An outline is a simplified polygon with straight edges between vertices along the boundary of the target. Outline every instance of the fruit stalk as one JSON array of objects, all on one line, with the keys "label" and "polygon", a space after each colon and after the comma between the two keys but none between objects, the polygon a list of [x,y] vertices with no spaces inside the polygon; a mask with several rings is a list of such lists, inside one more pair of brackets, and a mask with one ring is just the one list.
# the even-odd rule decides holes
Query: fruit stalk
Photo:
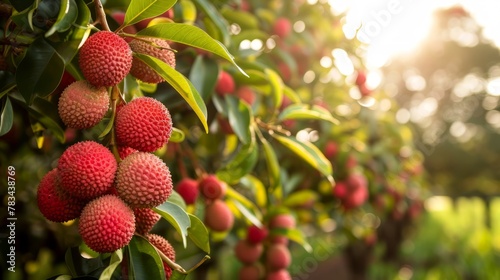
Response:
[{"label": "fruit stalk", "polygon": [[94,0],[95,6],[96,18],[96,22],[100,23],[101,26],[103,30],[107,31],[111,31],[107,22],[105,13],[104,8],[100,0]]}]

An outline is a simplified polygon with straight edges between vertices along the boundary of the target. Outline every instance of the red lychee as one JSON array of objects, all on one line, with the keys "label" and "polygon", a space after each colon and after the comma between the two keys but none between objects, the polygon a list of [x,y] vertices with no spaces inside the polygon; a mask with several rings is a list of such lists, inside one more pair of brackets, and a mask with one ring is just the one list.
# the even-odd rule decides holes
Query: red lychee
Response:
[{"label": "red lychee", "polygon": [[[171,260],[175,262],[176,256],[175,250],[174,249],[172,245],[163,237],[159,235],[153,234],[149,234],[146,236],[150,243],[163,253],[166,256]],[[166,279],[170,279],[170,278],[172,274],[172,269],[167,263],[163,261],[164,268],[166,276]]]},{"label": "red lychee", "polygon": [[152,152],[157,150],[167,143],[171,135],[172,129],[172,122],[170,114],[168,110],[162,103],[151,97],[141,97],[133,100],[124,106],[117,114],[115,124],[116,137],[120,146],[127,146],[134,149],[145,152]]},{"label": "red lychee", "polygon": [[198,187],[200,192],[205,198],[213,200],[214,199],[219,199],[223,198],[226,192],[226,184],[217,178],[215,174],[211,174],[206,176],[199,182]]},{"label": "red lychee", "polygon": [[136,232],[142,235],[144,235],[148,234],[156,223],[160,220],[161,216],[153,210],[150,208],[137,208],[133,209],[136,220]]},{"label": "red lychee", "polygon": [[245,240],[241,240],[235,245],[234,249],[236,258],[241,262],[245,264],[251,264],[257,262],[261,256],[263,252],[263,244],[261,243],[257,244],[253,244]]},{"label": "red lychee", "polygon": [[278,214],[272,218],[269,224],[270,229],[278,228],[291,229],[295,227],[296,225],[295,219],[292,215],[288,214]]},{"label": "red lychee", "polygon": [[196,180],[189,178],[183,178],[182,180],[177,183],[176,190],[181,196],[187,204],[194,204],[199,194],[198,183]]},{"label": "red lychee", "polygon": [[275,34],[282,38],[286,38],[291,32],[292,30],[292,26],[290,20],[286,18],[282,17],[281,17],[277,19],[273,26],[273,30],[274,34]]},{"label": "red lychee", "polygon": [[283,269],[275,271],[272,272],[269,272],[266,277],[266,280],[290,280],[292,279],[291,276],[287,270]]},{"label": "red lychee", "polygon": [[324,154],[328,159],[332,159],[335,158],[338,153],[339,149],[338,145],[336,142],[332,141],[328,141],[325,146],[324,150]]},{"label": "red lychee", "polygon": [[231,229],[233,225],[234,221],[234,215],[224,201],[218,199],[213,201],[213,202],[206,206],[205,211],[205,216],[204,221],[206,226],[211,229],[215,231],[226,231]]},{"label": "red lychee", "polygon": [[133,208],[150,208],[155,207],[165,202],[171,194],[173,186],[171,176],[169,169],[163,161],[153,154],[141,152],[137,152],[128,156],[119,164],[116,179],[116,188],[120,197]]},{"label": "red lychee", "polygon": [[215,87],[215,92],[221,96],[223,96],[227,94],[232,94],[235,90],[235,83],[233,77],[227,72],[223,70],[219,72],[219,74],[217,83]]},{"label": "red lychee", "polygon": [[366,82],[366,75],[364,71],[360,70],[358,70],[355,82],[356,84],[356,85],[360,86],[365,84]]},{"label": "red lychee", "polygon": [[133,211],[119,197],[112,195],[105,195],[89,202],[84,208],[81,214],[79,222],[79,231],[84,242],[93,250],[99,253],[108,253],[113,252],[123,247],[129,243],[135,230],[135,220]]},{"label": "red lychee", "polygon": [[290,252],[286,246],[281,244],[272,244],[268,249],[266,253],[266,263],[268,268],[273,271],[284,269],[285,269],[290,265],[291,261],[291,256]]},{"label": "red lychee", "polygon": [[242,86],[237,89],[236,94],[240,99],[251,105],[254,103],[256,98],[255,93],[250,87],[246,86]]},{"label": "red lychee", "polygon": [[251,243],[255,244],[260,243],[264,241],[268,234],[268,230],[265,228],[261,228],[255,225],[251,225],[247,230],[247,240]]},{"label": "red lychee", "polygon": [[[162,39],[156,38],[150,38],[146,39],[152,43],[149,43],[142,40],[133,40],[128,44],[134,53],[139,53],[148,55],[156,58],[168,64],[174,69],[176,65],[175,55],[167,41]],[[138,58],[134,57],[132,65],[130,72],[134,77],[144,82],[156,84],[165,81],[157,72],[145,63]]]},{"label": "red lychee", "polygon": [[[120,25],[122,25],[124,21],[125,15],[126,14],[122,11],[116,11],[111,14],[112,18]],[[128,25],[122,29],[124,33],[133,34],[137,33],[137,30],[135,26],[133,25]],[[126,37],[125,39],[127,42],[133,39],[129,38]]]},{"label": "red lychee", "polygon": [[246,265],[240,268],[239,275],[239,280],[258,280],[262,278],[263,272],[263,267],[258,263],[257,263],[250,265]]},{"label": "red lychee", "polygon": [[109,97],[105,87],[96,88],[86,81],[82,80],[73,83],[64,90],[60,97],[58,105],[58,111],[62,120],[67,127],[78,129],[84,129],[92,127],[99,123],[103,118],[108,110],[109,106]]},{"label": "red lychee", "polygon": [[72,220],[79,217],[82,210],[86,202],[72,197],[62,191],[59,186],[57,169],[53,169],[44,176],[40,182],[37,191],[37,203],[40,211],[47,220],[54,222],[64,222]]},{"label": "red lychee", "polygon": [[132,52],[126,41],[115,33],[108,31],[99,31],[90,36],[83,45],[79,52],[79,64],[85,78],[93,85],[97,87],[107,87],[116,85],[121,82],[130,71],[132,64]]},{"label": "red lychee", "polygon": [[129,155],[133,153],[138,152],[137,150],[129,147],[123,146],[119,146],[118,149],[119,156],[122,160],[128,156]]},{"label": "red lychee", "polygon": [[117,167],[117,163],[112,153],[105,147],[97,142],[89,141],[82,141],[71,146],[61,155],[57,166],[59,175],[61,188],[70,195],[87,201],[104,194],[109,191],[113,183]]}]

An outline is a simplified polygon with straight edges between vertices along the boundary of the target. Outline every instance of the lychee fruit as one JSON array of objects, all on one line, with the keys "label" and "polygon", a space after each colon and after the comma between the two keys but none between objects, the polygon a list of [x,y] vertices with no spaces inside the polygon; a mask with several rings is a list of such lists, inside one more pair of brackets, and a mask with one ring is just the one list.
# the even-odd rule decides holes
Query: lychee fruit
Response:
[{"label": "lychee fruit", "polygon": [[119,145],[123,146],[127,146],[134,149],[145,152],[153,152],[160,148],[167,143],[171,135],[172,129],[172,120],[169,111],[162,103],[155,99],[150,97],[141,97],[133,100],[124,106],[116,115],[115,126],[116,135]]},{"label": "lychee fruit", "polygon": [[328,141],[325,146],[324,150],[324,154],[328,159],[332,159],[335,158],[338,153],[339,149],[339,147],[337,143],[333,141]]},{"label": "lychee fruit", "polygon": [[222,96],[233,93],[235,90],[235,83],[233,77],[227,72],[223,70],[221,70],[218,77],[217,83],[215,87],[215,92],[221,96]]},{"label": "lychee fruit", "polygon": [[284,38],[288,36],[291,32],[292,30],[292,26],[290,20],[286,18],[282,17],[281,17],[277,19],[273,26],[273,30],[274,34],[278,35],[279,37]]},{"label": "lychee fruit", "polygon": [[120,197],[133,208],[151,208],[159,205],[166,201],[171,194],[173,186],[171,176],[169,169],[163,161],[153,154],[141,152],[137,152],[128,156],[119,164],[116,179],[116,188]]},{"label": "lychee fruit", "polygon": [[268,226],[272,229],[276,228],[291,229],[295,227],[296,225],[295,219],[292,215],[288,214],[278,214],[272,218]]},{"label": "lychee fruit", "polygon": [[255,244],[263,242],[268,235],[268,230],[265,228],[261,228],[255,225],[251,225],[247,230],[247,240],[251,243]]},{"label": "lychee fruit", "polygon": [[183,178],[182,180],[177,183],[176,190],[181,196],[187,204],[194,204],[199,194],[198,183],[196,180],[189,178]]},{"label": "lychee fruit", "polygon": [[133,209],[136,220],[136,232],[142,235],[144,235],[148,234],[156,223],[160,220],[161,216],[153,210],[150,208],[137,208]]},{"label": "lychee fruit", "polygon": [[273,271],[268,273],[266,277],[266,280],[290,280],[292,279],[290,274],[287,270],[283,269],[275,271]]},{"label": "lychee fruit", "polygon": [[[166,256],[171,260],[175,262],[176,255],[175,251],[173,247],[166,239],[159,235],[153,234],[149,234],[146,236],[150,243],[159,250]],[[166,276],[166,279],[170,279],[170,278],[172,274],[172,269],[167,263],[163,261],[164,268]]]},{"label": "lychee fruit", "polygon": [[240,268],[239,273],[239,280],[258,280],[262,278],[263,273],[263,269],[262,265],[258,263],[255,263],[250,265],[246,265]]},{"label": "lychee fruit", "polygon": [[[175,55],[167,41],[159,38],[146,38],[145,40],[152,42],[150,43],[146,42],[142,40],[133,40],[128,44],[133,52],[138,53],[145,54],[156,58],[168,64],[174,69],[176,65]],[[132,66],[130,73],[136,78],[144,82],[149,83],[156,84],[165,81],[157,72],[145,63],[138,58],[134,57],[133,59]]]},{"label": "lychee fruit", "polygon": [[79,232],[84,242],[93,250],[99,253],[108,253],[113,252],[123,247],[129,243],[135,231],[135,220],[133,211],[119,197],[112,195],[105,195],[89,202],[84,208],[81,214],[79,224]]},{"label": "lychee fruit", "polygon": [[58,105],[58,111],[62,120],[67,127],[78,129],[86,129],[94,126],[102,120],[109,108],[109,97],[105,87],[96,88],[86,81],[82,80],[73,83],[64,90],[60,97]]},{"label": "lychee fruit", "polygon": [[89,37],[80,49],[79,54],[79,65],[86,80],[96,87],[107,87],[116,85],[121,82],[130,71],[132,64],[132,52],[126,41],[115,33],[108,31],[99,31]]},{"label": "lychee fruit", "polygon": [[285,269],[290,265],[291,261],[291,256],[290,252],[286,246],[281,244],[272,244],[268,249],[266,253],[266,263],[268,268],[273,271],[283,269]]},{"label": "lychee fruit", "polygon": [[240,99],[251,105],[254,103],[256,98],[255,93],[250,87],[246,86],[242,86],[237,89],[236,94]]},{"label": "lychee fruit", "polygon": [[238,242],[234,248],[236,258],[241,262],[245,264],[251,264],[257,262],[261,256],[263,252],[263,244],[261,243],[257,244],[253,244],[244,240],[243,240],[238,241]]},{"label": "lychee fruit", "polygon": [[60,189],[58,181],[58,173],[57,169],[53,169],[44,176],[40,182],[37,191],[37,202],[39,210],[47,220],[54,222],[64,222],[72,220],[79,217],[82,210],[85,205],[85,201],[74,198],[65,193]]},{"label": "lychee fruit", "polygon": [[344,199],[348,194],[348,188],[347,184],[343,181],[338,181],[340,182],[336,182],[335,186],[333,186],[333,190],[332,192],[334,196],[335,197],[339,199]]},{"label": "lychee fruit", "polygon": [[[120,25],[122,25],[124,21],[125,15],[126,14],[122,11],[116,11],[111,14],[112,18]],[[133,25],[129,25],[122,28],[123,32],[130,34],[134,34],[137,33],[137,30],[135,26]],[[123,38],[127,41],[131,40],[133,39],[129,38],[125,37],[127,38]]]},{"label": "lychee fruit", "polygon": [[360,86],[365,84],[367,79],[366,77],[366,73],[363,71],[362,70],[358,70],[355,82],[356,84],[356,85]]},{"label": "lychee fruit", "polygon": [[212,174],[205,176],[199,183],[198,187],[200,192],[205,198],[213,200],[214,199],[218,199],[223,198],[226,192],[226,184],[217,178],[215,174]]},{"label": "lychee fruit", "polygon": [[88,201],[106,193],[112,187],[117,167],[117,163],[112,153],[104,146],[96,142],[90,141],[82,141],[71,146],[61,155],[57,166],[59,175],[61,188],[70,195]]},{"label": "lychee fruit", "polygon": [[211,203],[206,206],[205,211],[205,215],[204,222],[207,227],[215,231],[219,231],[220,232],[229,230],[232,228],[234,221],[234,215],[224,201],[217,199]]},{"label": "lychee fruit", "polygon": [[133,153],[138,152],[137,150],[129,147],[123,146],[119,146],[118,149],[118,153],[121,160],[122,158],[122,160],[128,156],[129,155]]}]

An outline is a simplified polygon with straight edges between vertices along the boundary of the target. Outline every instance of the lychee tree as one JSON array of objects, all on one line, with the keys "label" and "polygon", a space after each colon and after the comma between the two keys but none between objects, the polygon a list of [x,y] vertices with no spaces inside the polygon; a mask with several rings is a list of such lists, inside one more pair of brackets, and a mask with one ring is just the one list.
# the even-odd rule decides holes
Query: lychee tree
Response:
[{"label": "lychee tree", "polygon": [[[0,59],[1,135],[5,161],[16,167],[19,175],[34,173],[39,177],[36,182],[26,179],[26,196],[37,201],[38,224],[50,235],[67,239],[56,247],[67,250],[64,259],[67,266],[49,275],[91,276],[101,279],[183,279],[195,270],[199,278],[258,279],[288,279],[294,274],[293,251],[312,252],[310,238],[331,240],[334,222],[339,229],[334,234],[350,256],[370,253],[379,229],[388,229],[375,219],[397,221],[415,216],[421,195],[419,173],[421,157],[413,147],[410,131],[394,121],[395,103],[382,92],[369,88],[362,60],[356,55],[358,44],[345,40],[341,30],[341,15],[336,15],[325,1],[312,4],[301,1],[112,0],[104,1],[67,0],[11,1],[1,4],[2,41]],[[234,248],[234,269],[227,269],[224,257],[228,248]],[[21,160],[18,156],[21,152],[29,155]]]}]

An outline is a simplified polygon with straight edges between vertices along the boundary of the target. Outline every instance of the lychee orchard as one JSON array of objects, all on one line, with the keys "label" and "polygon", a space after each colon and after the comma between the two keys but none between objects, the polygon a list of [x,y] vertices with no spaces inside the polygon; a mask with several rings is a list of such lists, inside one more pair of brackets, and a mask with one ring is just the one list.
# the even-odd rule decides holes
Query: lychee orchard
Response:
[{"label": "lychee orchard", "polygon": [[[422,204],[421,154],[415,149],[409,128],[395,122],[395,111],[366,106],[381,100],[392,103],[390,97],[370,86],[358,43],[344,38],[341,22],[343,15],[326,1],[238,0],[215,1],[197,0],[72,0],[64,1],[42,0],[22,1],[13,0],[0,4],[2,39],[0,56],[1,140],[8,146],[0,161],[13,163],[25,182],[24,208],[31,218],[19,219],[37,240],[35,247],[49,254],[53,263],[42,273],[18,264],[19,279],[46,277],[92,277],[102,279],[249,279],[319,279],[311,269],[304,275],[304,260],[313,256],[316,264],[350,249],[366,257],[365,269],[376,244],[392,243],[391,239],[377,234],[384,224],[398,224],[397,231],[410,226]],[[344,52],[351,71],[339,70],[334,53]],[[19,259],[35,262],[38,255],[18,250]],[[356,254],[347,254],[348,267],[355,268],[360,261]],[[326,247],[328,255],[320,260],[315,253]],[[22,160],[10,160],[23,151],[31,151]]]}]

